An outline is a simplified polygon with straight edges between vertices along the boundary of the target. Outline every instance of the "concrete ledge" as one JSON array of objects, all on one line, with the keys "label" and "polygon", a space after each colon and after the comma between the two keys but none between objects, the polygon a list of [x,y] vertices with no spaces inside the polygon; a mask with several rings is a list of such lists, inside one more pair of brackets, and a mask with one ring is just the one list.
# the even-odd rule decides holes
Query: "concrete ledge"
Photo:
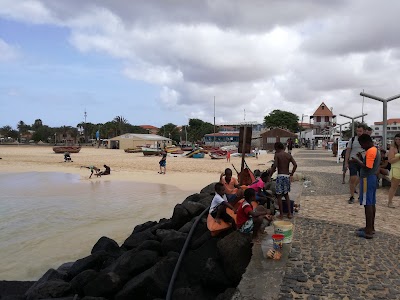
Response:
[{"label": "concrete ledge", "polygon": [[[283,244],[282,258],[279,261],[266,258],[266,253],[272,246],[272,239],[271,237],[274,232],[273,226],[268,226],[267,231],[268,235],[263,238],[261,245],[253,245],[252,251],[253,251],[251,260],[237,288],[235,293],[231,299],[234,300],[261,300],[278,299],[285,272],[285,267],[288,261],[291,248],[291,244]],[[293,182],[290,197],[291,200],[299,199],[301,195],[303,185],[302,182]],[[295,224],[296,217],[291,220]]]}]

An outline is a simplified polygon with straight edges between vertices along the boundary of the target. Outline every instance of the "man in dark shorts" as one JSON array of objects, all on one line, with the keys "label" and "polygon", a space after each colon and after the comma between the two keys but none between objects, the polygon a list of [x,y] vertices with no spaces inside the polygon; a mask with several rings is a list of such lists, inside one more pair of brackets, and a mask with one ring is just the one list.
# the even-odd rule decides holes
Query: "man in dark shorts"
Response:
[{"label": "man in dark shorts", "polygon": [[352,158],[356,158],[358,153],[363,153],[364,151],[359,142],[358,139],[364,132],[365,130],[363,125],[358,125],[356,132],[357,135],[350,140],[347,147],[346,151],[345,162],[345,169],[349,169],[350,177],[350,185],[349,183],[350,191],[350,197],[348,201],[349,205],[350,204],[354,203],[354,195],[356,187],[359,183],[359,179],[360,167]]},{"label": "man in dark shorts", "polygon": [[360,152],[354,160],[360,167],[360,205],[364,205],[365,210],[366,224],[365,228],[360,228],[357,232],[357,236],[368,239],[372,239],[375,232],[374,223],[375,222],[376,206],[377,172],[378,174],[381,159],[380,156],[380,151],[375,147],[371,137],[367,134],[364,134],[359,137],[359,143],[365,151],[365,156],[364,158]]},{"label": "man in dark shorts", "polygon": [[[281,142],[277,142],[274,146],[276,152],[274,159],[274,163],[270,170],[270,177],[278,168],[278,173],[276,181],[276,192],[279,206],[280,214],[279,218],[283,220],[283,213],[282,196],[285,197],[286,202],[288,210],[288,214],[287,216],[289,219],[292,218],[291,211],[291,205],[289,196],[290,188],[291,181],[293,180],[293,175],[297,168],[297,164],[292,155],[284,151],[284,146]],[[293,166],[292,172],[289,172],[290,162]]]}]

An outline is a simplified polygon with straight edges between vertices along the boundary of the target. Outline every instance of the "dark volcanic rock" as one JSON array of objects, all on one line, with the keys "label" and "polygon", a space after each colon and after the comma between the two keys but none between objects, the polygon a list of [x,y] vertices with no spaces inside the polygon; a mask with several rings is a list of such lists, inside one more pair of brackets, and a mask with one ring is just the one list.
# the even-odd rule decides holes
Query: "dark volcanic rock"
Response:
[{"label": "dark volcanic rock", "polygon": [[95,279],[87,284],[84,288],[84,295],[89,296],[100,297],[98,296],[108,297],[114,295],[122,286],[121,277],[116,274],[112,272],[107,273],[102,273],[98,275]]},{"label": "dark volcanic rock", "polygon": [[168,255],[159,261],[156,265],[135,277],[127,283],[119,293],[115,296],[114,300],[124,300],[139,299],[144,300],[158,298],[164,298],[167,291],[169,282],[179,256],[170,252]]},{"label": "dark volcanic rock", "polygon": [[195,219],[192,219],[192,220],[188,222],[179,229],[178,231],[184,233],[189,233],[189,232],[191,229],[195,221]]},{"label": "dark volcanic rock", "polygon": [[231,300],[236,291],[236,288],[230,288],[226,289],[223,293],[219,294],[215,300]]},{"label": "dark volcanic rock", "polygon": [[212,238],[211,234],[208,230],[205,232],[200,236],[196,238],[192,238],[190,247],[192,248],[190,249],[196,249],[203,245],[205,243],[210,239]]},{"label": "dark volcanic rock", "polygon": [[69,283],[59,280],[49,280],[51,281],[46,281],[38,284],[28,290],[25,295],[27,298],[27,300],[33,300],[51,298],[58,298],[66,296],[73,294],[72,293],[71,285]]},{"label": "dark volcanic rock", "polygon": [[13,296],[17,295],[21,295],[23,296],[25,293],[35,282],[27,281],[0,281],[0,296],[4,298],[4,297],[13,295]]},{"label": "dark volcanic rock", "polygon": [[251,236],[235,231],[230,234],[219,241],[217,245],[221,260],[222,260],[224,269],[229,279],[233,282],[235,286],[239,283],[243,273],[244,273],[249,262],[251,258],[252,253]]},{"label": "dark volcanic rock", "polygon": [[200,192],[200,193],[213,194],[215,193],[215,187],[214,189],[216,182],[215,182],[213,183],[212,183],[203,188]]},{"label": "dark volcanic rock", "polygon": [[86,296],[81,299],[82,300],[108,300],[107,298],[101,297]]},{"label": "dark volcanic rock", "polygon": [[192,217],[189,213],[187,209],[181,204],[177,204],[174,209],[174,211],[171,220],[172,224],[174,229],[178,229],[192,219]]},{"label": "dark volcanic rock", "polygon": [[99,273],[96,271],[90,269],[82,272],[73,278],[70,282],[72,289],[81,295],[83,294],[83,290],[84,286],[93,280],[97,277]]},{"label": "dark volcanic rock", "polygon": [[[39,291],[43,289],[43,294],[46,295],[45,289],[46,289],[45,283],[48,282],[52,281],[57,281],[63,283],[63,282],[66,278],[65,273],[63,273],[53,269],[49,269],[46,273],[27,290],[25,294],[27,297],[31,297],[31,299],[36,299],[37,296],[40,295]],[[57,285],[53,284],[52,286],[54,287]],[[65,295],[61,295],[59,296],[63,296]],[[51,286],[50,289],[51,291]]]},{"label": "dark volcanic rock", "polygon": [[204,287],[210,288],[218,292],[222,292],[228,287],[234,287],[233,283],[229,280],[224,271],[222,267],[217,261],[217,259],[209,258],[206,263],[203,269],[201,280]]},{"label": "dark volcanic rock", "polygon": [[198,215],[207,208],[207,206],[201,203],[191,201],[187,201],[182,204],[192,217],[194,217]]},{"label": "dark volcanic rock", "polygon": [[150,268],[157,262],[159,257],[157,252],[148,250],[138,251],[134,249],[126,252],[121,256],[117,260],[109,269],[110,271],[115,273],[119,275],[122,279],[122,281],[126,281],[129,278],[133,277]]},{"label": "dark volcanic rock", "polygon": [[149,221],[147,222],[146,222],[142,224],[135,226],[134,231],[133,229],[133,233],[136,233],[144,231],[156,225],[158,223],[154,221]]},{"label": "dark volcanic rock", "polygon": [[147,240],[149,241],[144,241],[141,245],[137,247],[137,251],[147,250],[151,250],[157,252],[157,253],[161,253],[161,244],[159,241],[155,240]]},{"label": "dark volcanic rock", "polygon": [[172,299],[177,300],[189,300],[187,299],[194,300],[201,300],[210,299],[204,293],[202,288],[198,286],[194,287],[187,287],[179,288],[175,289],[172,295]]},{"label": "dark volcanic rock", "polygon": [[106,262],[109,257],[108,253],[104,251],[100,251],[95,253],[94,253],[84,258],[77,260],[72,266],[69,271],[69,275],[71,278],[86,270],[91,269],[98,271],[104,267],[104,263]]},{"label": "dark volcanic rock", "polygon": [[201,195],[200,193],[200,200],[197,202],[199,203],[205,206],[205,207],[209,207],[211,204],[212,200],[214,196],[215,195],[206,194],[202,193]]},{"label": "dark volcanic rock", "polygon": [[187,234],[178,232],[180,234],[173,234],[168,236],[162,240],[161,244],[161,248],[163,253],[166,254],[171,251],[176,252],[181,252],[182,248],[185,243],[187,236]]},{"label": "dark volcanic rock", "polygon": [[122,251],[117,243],[113,240],[107,237],[103,236],[96,243],[93,247],[91,253],[92,254],[102,251],[104,251],[111,255],[109,256],[117,257],[121,255]]},{"label": "dark volcanic rock", "polygon": [[148,240],[156,240],[156,236],[151,232],[151,228],[144,231],[142,231],[135,233],[135,232],[130,235],[125,241],[123,244],[123,247],[129,250],[137,247],[145,241]]}]

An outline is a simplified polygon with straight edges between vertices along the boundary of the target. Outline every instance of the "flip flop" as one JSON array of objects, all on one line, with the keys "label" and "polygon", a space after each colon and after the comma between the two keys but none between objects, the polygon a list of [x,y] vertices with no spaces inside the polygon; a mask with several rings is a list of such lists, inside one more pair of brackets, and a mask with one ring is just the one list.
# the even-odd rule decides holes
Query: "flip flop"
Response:
[{"label": "flip flop", "polygon": [[[365,227],[357,229],[357,231],[364,231],[365,233]],[[373,229],[372,234],[375,234],[375,230],[374,231]]]},{"label": "flip flop", "polygon": [[357,231],[356,234],[356,236],[367,239],[372,239],[373,237],[372,235],[368,235],[364,232],[366,231]]}]

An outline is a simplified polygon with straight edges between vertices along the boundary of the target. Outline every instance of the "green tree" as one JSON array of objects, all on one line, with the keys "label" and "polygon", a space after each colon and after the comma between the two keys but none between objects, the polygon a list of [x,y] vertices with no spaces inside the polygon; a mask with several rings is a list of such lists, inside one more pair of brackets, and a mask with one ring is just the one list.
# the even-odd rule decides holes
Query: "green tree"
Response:
[{"label": "green tree", "polygon": [[54,134],[56,131],[56,129],[54,128],[50,128],[50,127],[46,125],[42,125],[36,129],[32,137],[32,138],[35,142],[44,141],[54,140]]},{"label": "green tree", "polygon": [[128,124],[125,125],[126,131],[128,133],[146,134],[149,132],[145,129],[139,126],[133,125],[132,125],[128,123]]},{"label": "green tree", "polygon": [[20,134],[26,133],[29,129],[30,130],[31,127],[28,125],[24,123],[25,122],[21,120],[21,121],[18,122],[17,127]]},{"label": "green tree", "polygon": [[269,128],[279,127],[281,128],[285,128],[293,132],[297,132],[299,130],[299,126],[298,122],[299,120],[298,116],[290,112],[279,110],[273,110],[269,115],[265,116],[264,121],[265,126]]},{"label": "green tree", "polygon": [[43,126],[42,120],[41,119],[37,119],[33,122],[35,123],[31,126],[33,130],[37,130],[39,128]]},{"label": "green tree", "polygon": [[116,116],[113,120],[116,124],[117,131],[117,135],[121,135],[126,132],[126,126],[128,123],[127,119],[126,119],[122,116]]},{"label": "green tree", "polygon": [[179,129],[176,125],[171,123],[167,123],[160,128],[158,132],[158,135],[166,137],[171,139],[177,143],[179,143],[180,139],[180,134]]},{"label": "green tree", "polygon": [[[208,122],[205,122],[199,119],[190,119],[188,129],[187,127],[188,138],[190,141],[195,142],[201,141],[205,134],[213,133],[214,131],[214,125]],[[218,131],[217,127],[215,131]]]},{"label": "green tree", "polygon": [[19,135],[19,132],[13,129],[11,126],[7,125],[0,128],[0,134],[6,138],[11,137],[9,138],[17,139]]}]

